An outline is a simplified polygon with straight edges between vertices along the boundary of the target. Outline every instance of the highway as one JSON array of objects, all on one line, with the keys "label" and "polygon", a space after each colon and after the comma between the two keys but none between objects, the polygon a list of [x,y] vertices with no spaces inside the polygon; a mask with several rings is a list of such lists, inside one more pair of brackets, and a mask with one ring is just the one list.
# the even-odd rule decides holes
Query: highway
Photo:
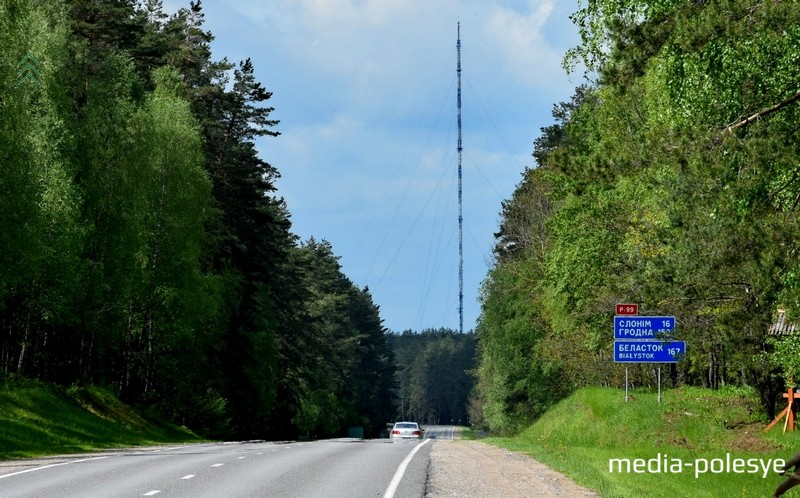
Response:
[{"label": "highway", "polygon": [[425,438],[436,439],[455,439],[457,435],[457,428],[453,426],[422,426],[425,430]]},{"label": "highway", "polygon": [[426,427],[426,440],[391,441],[386,439],[370,440],[339,439],[308,442],[253,442],[198,444],[119,451],[0,463],[0,497],[132,497],[136,496],[183,497],[382,497],[386,498],[424,496],[430,451],[437,439],[453,438],[455,431],[451,426]]}]

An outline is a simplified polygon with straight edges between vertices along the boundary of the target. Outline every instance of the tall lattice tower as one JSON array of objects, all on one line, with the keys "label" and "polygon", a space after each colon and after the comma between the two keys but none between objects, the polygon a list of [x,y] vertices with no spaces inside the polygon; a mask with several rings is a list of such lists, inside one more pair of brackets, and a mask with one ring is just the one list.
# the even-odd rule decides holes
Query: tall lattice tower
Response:
[{"label": "tall lattice tower", "polygon": [[463,324],[464,320],[463,315],[463,206],[462,183],[462,127],[461,76],[461,52],[460,29],[460,22],[458,22],[457,33],[457,136],[458,170],[458,232],[459,254],[459,332],[464,333]]}]

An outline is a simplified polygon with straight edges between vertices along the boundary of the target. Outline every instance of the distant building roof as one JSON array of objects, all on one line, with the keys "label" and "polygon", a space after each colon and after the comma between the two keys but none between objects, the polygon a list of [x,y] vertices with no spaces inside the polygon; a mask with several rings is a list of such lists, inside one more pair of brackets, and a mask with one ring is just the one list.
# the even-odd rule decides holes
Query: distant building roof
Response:
[{"label": "distant building roof", "polygon": [[775,336],[792,335],[800,331],[800,325],[790,322],[786,318],[786,314],[784,309],[779,308],[775,322],[768,328],[768,334]]}]

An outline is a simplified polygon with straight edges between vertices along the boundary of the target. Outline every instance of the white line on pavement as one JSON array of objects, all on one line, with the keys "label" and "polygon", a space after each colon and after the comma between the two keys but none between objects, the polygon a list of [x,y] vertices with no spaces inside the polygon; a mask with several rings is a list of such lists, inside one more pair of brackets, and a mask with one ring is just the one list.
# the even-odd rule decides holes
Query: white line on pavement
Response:
[{"label": "white line on pavement", "polygon": [[160,490],[153,490],[143,494],[142,496],[153,496],[161,492]]},{"label": "white line on pavement", "polygon": [[406,469],[416,452],[424,445],[431,441],[431,439],[427,439],[414,447],[412,451],[408,454],[398,468],[389,486],[384,493],[383,498],[393,498]]},{"label": "white line on pavement", "polygon": [[13,476],[27,473],[42,470],[49,468],[77,463],[108,458],[106,455],[102,457],[97,457],[75,460],[61,463],[46,465],[43,466],[25,470],[3,475],[0,476],[0,479],[2,479]]},{"label": "white line on pavement", "polygon": [[186,480],[191,479],[196,476],[195,475],[189,474],[190,475],[186,475],[180,478],[182,480]]},{"label": "white line on pavement", "polygon": [[217,463],[210,466],[213,468],[214,467],[220,467],[224,465],[223,463]]}]

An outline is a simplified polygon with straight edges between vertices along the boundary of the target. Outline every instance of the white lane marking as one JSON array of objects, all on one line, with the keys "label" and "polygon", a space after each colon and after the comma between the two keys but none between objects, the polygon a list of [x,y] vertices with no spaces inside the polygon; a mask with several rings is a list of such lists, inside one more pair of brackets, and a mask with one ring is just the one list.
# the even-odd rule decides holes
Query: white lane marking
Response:
[{"label": "white lane marking", "polygon": [[166,448],[162,451],[172,451],[187,448],[187,446],[177,446],[173,447]]},{"label": "white lane marking", "polygon": [[61,463],[46,465],[43,466],[25,470],[3,475],[0,475],[0,479],[8,478],[13,476],[27,473],[46,469],[49,468],[77,463],[96,460],[104,459],[110,457],[104,456],[100,457],[97,457],[75,460]]},{"label": "white lane marking", "polygon": [[186,480],[191,479],[196,476],[195,475],[189,474],[190,475],[186,475],[180,478],[182,480]]},{"label": "white lane marking", "polygon": [[279,450],[276,449],[274,449],[270,451],[274,452],[277,452]]},{"label": "white lane marking", "polygon": [[143,450],[131,453],[126,453],[124,454],[138,455],[171,451],[174,451],[184,449],[189,449],[201,447],[213,446],[217,443],[190,443],[182,446],[177,446],[165,448],[159,448]]},{"label": "white lane marking", "polygon": [[143,494],[142,496],[153,496],[161,492],[160,490],[153,490]]},{"label": "white lane marking", "polygon": [[220,467],[224,465],[224,463],[218,463],[211,465],[212,468],[216,467]]},{"label": "white lane marking", "polygon": [[431,441],[431,439],[427,439],[414,447],[412,451],[408,454],[398,468],[389,486],[384,493],[383,498],[393,498],[395,493],[406,470],[416,452],[423,446]]},{"label": "white lane marking", "polygon": [[168,451],[172,451],[184,448],[183,446],[176,446],[178,447],[158,448],[141,450],[133,454],[137,454],[154,453]]},{"label": "white lane marking", "polygon": [[247,459],[245,458],[247,457],[241,456],[236,459],[240,460]]},{"label": "white lane marking", "polygon": [[263,452],[258,452],[255,454],[259,455],[263,455]]}]

